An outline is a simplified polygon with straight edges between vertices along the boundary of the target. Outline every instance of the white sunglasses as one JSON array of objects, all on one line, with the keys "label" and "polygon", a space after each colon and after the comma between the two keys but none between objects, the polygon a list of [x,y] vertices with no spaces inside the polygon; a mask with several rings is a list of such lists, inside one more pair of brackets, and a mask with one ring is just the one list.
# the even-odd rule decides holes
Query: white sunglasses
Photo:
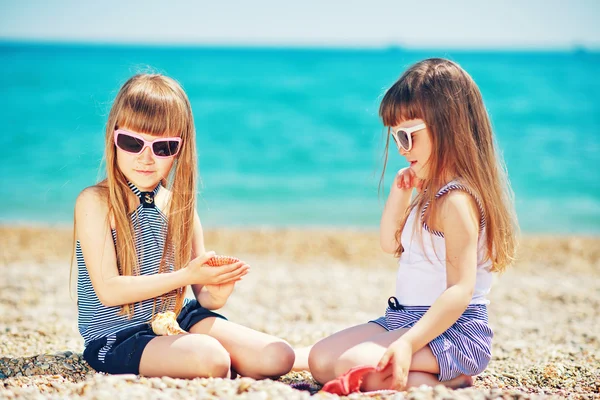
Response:
[{"label": "white sunglasses", "polygon": [[403,149],[408,152],[412,149],[412,133],[426,128],[425,123],[422,123],[409,128],[401,128],[395,131],[391,128],[390,129],[391,134],[395,142],[399,149]]}]

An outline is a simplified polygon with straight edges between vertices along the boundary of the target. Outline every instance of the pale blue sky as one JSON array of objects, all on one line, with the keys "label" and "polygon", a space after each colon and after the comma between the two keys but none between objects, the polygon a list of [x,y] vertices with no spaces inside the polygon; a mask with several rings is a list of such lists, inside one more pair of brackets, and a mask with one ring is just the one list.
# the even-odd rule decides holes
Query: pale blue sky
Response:
[{"label": "pale blue sky", "polygon": [[0,40],[36,40],[81,42],[253,46],[316,46],[377,47],[395,45],[411,47],[488,48],[570,48],[577,46],[600,49],[600,0],[446,0],[428,1],[380,0],[346,1],[303,0],[292,2],[281,0],[214,0],[210,1],[108,0],[95,1],[75,0],[0,0]]}]

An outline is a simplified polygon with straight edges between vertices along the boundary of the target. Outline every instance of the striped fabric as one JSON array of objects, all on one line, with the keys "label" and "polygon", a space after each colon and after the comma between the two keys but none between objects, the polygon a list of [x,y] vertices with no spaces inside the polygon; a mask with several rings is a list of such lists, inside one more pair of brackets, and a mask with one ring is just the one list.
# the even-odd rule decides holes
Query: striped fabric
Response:
[{"label": "striped fabric", "polygon": [[[482,204],[480,200],[468,187],[463,185],[456,181],[452,181],[446,185],[435,195],[435,199],[438,199],[453,190],[459,190],[464,191],[470,194],[475,200],[477,204],[480,214],[480,232],[484,229],[486,225],[486,221],[484,209]],[[430,202],[427,202],[421,212],[421,219],[423,226],[426,230],[432,234],[443,238],[444,237],[443,233],[429,228],[425,221],[425,214]]]},{"label": "striped fabric", "polygon": [[[431,341],[429,345],[438,362],[440,370],[438,377],[440,381],[446,381],[455,378],[462,374],[473,376],[479,374],[485,370],[491,358],[491,345],[493,333],[488,324],[487,306],[483,305],[470,305],[454,324],[442,334]],[[411,328],[425,313],[430,308],[427,306],[401,306],[393,308],[388,306],[385,316],[369,322],[376,323],[388,331]]]},{"label": "striped fabric", "polygon": [[[149,299],[135,304],[133,317],[129,320],[126,315],[120,315],[121,306],[105,307],[99,300],[92,286],[79,241],[76,242],[76,255],[78,267],[78,282],[77,286],[78,298],[78,320],[79,330],[84,339],[84,345],[87,346],[92,340],[107,337],[107,345],[100,351],[99,356],[100,361],[104,361],[104,356],[116,338],[115,333],[127,328],[146,323],[151,320],[154,304],[154,299]],[[140,204],[132,213],[130,217],[133,226],[140,271],[139,275],[149,275],[158,273],[166,236],[167,218],[153,203],[154,195],[160,190],[160,184],[151,192],[142,192],[130,182],[129,187],[140,199]],[[167,258],[167,265],[172,271],[174,262],[173,254]],[[155,305],[159,311],[164,305],[158,300]],[[170,301],[165,307],[170,308],[174,307],[174,302]],[[112,234],[115,245],[117,233],[114,229]]]}]

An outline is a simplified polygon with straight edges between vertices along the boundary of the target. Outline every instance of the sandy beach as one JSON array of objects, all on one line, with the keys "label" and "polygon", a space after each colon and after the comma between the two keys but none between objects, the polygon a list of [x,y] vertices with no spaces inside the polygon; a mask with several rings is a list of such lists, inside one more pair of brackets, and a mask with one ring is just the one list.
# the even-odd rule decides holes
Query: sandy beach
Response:
[{"label": "sandy beach", "polygon": [[[380,398],[443,399],[545,398],[549,397],[600,398],[600,237],[557,237],[523,236],[516,265],[496,279],[490,298],[490,322],[495,333],[492,361],[485,372],[475,378],[474,387],[453,391],[440,387],[414,389]],[[318,389],[308,373],[291,373],[276,381],[204,379],[186,380],[103,375],[95,372],[80,358],[84,343],[77,330],[76,304],[69,292],[69,264],[73,234],[70,229],[46,227],[0,226],[0,398],[114,398],[141,399],[176,398],[307,399],[311,393],[290,388],[290,382],[306,381]],[[308,345],[336,331],[380,316],[385,310],[387,297],[394,291],[396,260],[380,251],[376,232],[338,229],[210,229],[205,232],[206,247],[219,253],[240,257],[252,265],[252,272],[239,284],[222,313],[233,321],[284,338],[294,346]],[[317,398],[338,398],[333,395],[318,393]]]}]

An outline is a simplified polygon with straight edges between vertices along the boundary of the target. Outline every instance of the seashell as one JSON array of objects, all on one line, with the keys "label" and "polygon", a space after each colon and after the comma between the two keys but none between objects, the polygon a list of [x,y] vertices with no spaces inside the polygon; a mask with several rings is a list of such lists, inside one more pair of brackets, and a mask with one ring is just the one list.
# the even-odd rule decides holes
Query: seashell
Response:
[{"label": "seashell", "polygon": [[206,262],[206,265],[211,266],[220,266],[232,264],[240,261],[239,259],[234,257],[228,256],[219,255],[215,255],[210,259]]},{"label": "seashell", "polygon": [[157,335],[166,336],[173,335],[186,334],[187,332],[182,329],[177,322],[175,313],[171,311],[165,311],[167,312],[158,313],[153,319],[151,324],[153,332]]}]

